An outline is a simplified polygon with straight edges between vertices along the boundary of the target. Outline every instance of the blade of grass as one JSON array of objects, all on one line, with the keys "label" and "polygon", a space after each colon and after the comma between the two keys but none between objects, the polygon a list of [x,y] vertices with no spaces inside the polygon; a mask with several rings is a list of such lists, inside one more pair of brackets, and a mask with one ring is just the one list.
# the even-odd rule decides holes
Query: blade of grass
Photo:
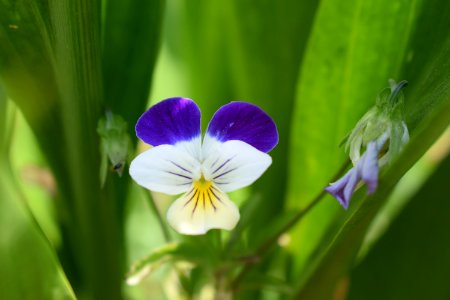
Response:
[{"label": "blade of grass", "polygon": [[66,278],[51,246],[31,214],[21,193],[10,166],[9,157],[9,151],[11,144],[9,139],[13,127],[9,124],[7,99],[0,80],[0,280],[1,284],[0,293],[1,299],[75,299],[73,292]]},{"label": "blade of grass", "polygon": [[76,235],[71,237],[72,246],[76,245],[74,239],[81,238],[81,243],[76,246],[77,257],[88,292],[94,299],[121,299],[121,287],[123,268],[121,237],[121,229],[119,224],[117,208],[100,188],[98,172],[100,164],[98,137],[96,132],[97,122],[100,116],[103,99],[103,88],[101,69],[100,10],[100,1],[50,1],[50,13],[54,31],[54,42],[56,69],[61,94],[62,114],[65,136],[63,140],[67,145],[67,161],[71,183],[71,192],[69,196],[75,207],[75,220],[70,226],[79,226]]},{"label": "blade of grass", "polygon": [[[379,91],[387,85],[387,79],[399,77],[408,42],[409,33],[414,27],[417,10],[415,1],[359,0],[345,1],[323,0],[317,13],[313,29],[301,68],[292,124],[287,205],[290,209],[306,206],[316,193],[328,184],[328,180],[344,160],[345,152],[337,146],[367,109],[372,106]],[[293,281],[300,274],[319,248],[320,241],[337,215],[343,213],[337,201],[328,197],[293,230],[290,250],[296,254],[294,261]]]},{"label": "blade of grass", "polygon": [[[450,63],[448,59],[450,52],[450,38],[447,38],[442,47],[436,49],[435,57],[430,57],[430,61],[422,63],[431,64],[425,69],[429,70],[421,74],[421,83],[416,88],[414,94],[409,94],[411,109],[421,116],[410,116],[410,118],[418,120],[410,142],[400,156],[380,179],[380,186],[377,192],[371,197],[363,197],[363,190],[359,191],[355,200],[359,205],[352,208],[335,235],[318,257],[310,266],[303,278],[298,295],[298,299],[327,299],[333,291],[337,281],[343,276],[350,266],[362,242],[368,227],[398,181],[426,151],[448,126],[450,122],[450,84],[448,80],[450,73]],[[425,113],[412,108],[415,106],[422,106],[423,102],[428,103],[428,109]]]}]

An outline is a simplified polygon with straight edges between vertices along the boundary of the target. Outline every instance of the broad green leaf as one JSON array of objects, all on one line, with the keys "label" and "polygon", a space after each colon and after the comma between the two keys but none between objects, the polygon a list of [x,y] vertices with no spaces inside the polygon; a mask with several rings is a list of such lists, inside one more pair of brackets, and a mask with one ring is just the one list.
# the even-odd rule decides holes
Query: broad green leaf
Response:
[{"label": "broad green leaf", "polygon": [[448,173],[450,169],[450,156],[448,156],[418,193],[414,196],[395,221],[391,225],[385,234],[373,247],[369,253],[360,264],[352,271],[349,295],[349,299],[437,299],[447,299],[450,292],[448,281],[450,274],[450,237],[448,230],[450,223],[448,216],[450,209],[450,191],[448,187]]},{"label": "broad green leaf", "polygon": [[[344,149],[337,146],[368,108],[374,105],[376,97],[383,88],[387,87],[389,77],[397,80],[409,78],[399,78],[411,30],[414,28],[417,16],[418,2],[397,0],[393,1],[365,0],[340,1],[336,0],[323,0],[318,10],[301,69],[297,89],[297,95],[291,133],[288,197],[288,207],[297,209],[305,206],[323,189],[345,160]],[[343,212],[338,202],[328,195],[301,223],[292,233],[293,239],[291,250],[295,256],[295,274],[303,273],[306,263],[317,253],[319,242],[335,217]]]},{"label": "broad green leaf", "polygon": [[152,77],[152,73],[158,51],[161,25],[165,0],[147,1],[132,1],[106,0],[104,13],[103,34],[103,73],[105,92],[105,106],[123,117],[129,125],[130,136],[135,140],[134,125],[137,119],[143,112],[147,104]]},{"label": "broad green leaf", "polygon": [[28,210],[24,200],[18,190],[11,171],[2,157],[0,164],[0,280],[0,298],[12,300],[55,299],[76,299],[58,261],[55,252],[52,248]]},{"label": "broad green leaf", "polygon": [[81,275],[81,289],[93,298],[121,299],[121,274],[123,269],[121,227],[117,205],[120,201],[114,198],[114,193],[102,192],[98,175],[100,163],[99,138],[96,131],[97,124],[102,112],[103,96],[100,27],[100,1],[50,1],[49,5],[50,19],[52,23],[52,28],[55,68],[60,92],[61,114],[63,122],[63,136],[57,140],[67,145],[65,156],[68,168],[66,176],[70,179],[70,186],[64,200],[74,208],[70,213],[67,236],[71,245],[76,245],[74,250],[77,266]]},{"label": "broad green leaf", "polygon": [[[102,62],[104,98],[103,108],[123,117],[127,125],[127,130],[133,144],[137,141],[134,126],[138,118],[144,111],[148,101],[153,71],[160,44],[159,40],[165,0],[143,1],[133,1],[105,0],[103,12],[104,17],[102,31]],[[124,177],[108,176],[109,183],[106,187],[109,197],[114,199],[116,213],[119,218],[118,222],[120,227],[124,226],[125,208],[129,182],[128,172],[124,172]],[[123,169],[129,169],[126,164]]]},{"label": "broad green leaf", "polygon": [[202,124],[205,128],[213,114],[221,105],[233,100],[231,92],[231,82],[229,74],[229,66],[231,62],[229,58],[227,48],[229,47],[226,34],[229,30],[228,25],[225,19],[224,1],[196,0],[198,1],[168,1],[168,10],[166,32],[168,50],[173,53],[176,61],[182,66],[181,71],[188,84],[188,90],[187,95],[180,95],[194,99],[202,110]]},{"label": "broad green leaf", "polygon": [[[450,70],[450,63],[448,59],[450,52],[450,37],[446,37],[440,47],[436,47],[427,61],[422,61],[424,71],[417,78],[417,83],[412,93],[408,93],[406,102],[409,106],[408,120],[417,120],[413,124],[415,129],[411,133],[412,137],[410,142],[400,156],[385,173],[380,179],[379,189],[372,197],[364,196],[364,189],[360,190],[353,201],[353,205],[342,221],[342,226],[336,228],[337,233],[328,245],[311,265],[307,277],[303,278],[299,297],[309,299],[328,299],[340,277],[342,277],[349,268],[361,244],[368,227],[375,216],[400,178],[408,171],[450,124],[450,86],[449,82]],[[449,3],[441,3],[442,13],[442,19],[448,11]],[[438,16],[432,16],[426,24],[432,28],[434,20],[439,20]],[[417,38],[422,38],[419,31],[411,36],[413,41]],[[417,108],[426,106],[427,110],[421,110]]]},{"label": "broad green leaf", "polygon": [[[0,2],[0,75],[7,93],[15,102],[24,114],[27,120],[32,126],[33,131],[39,138],[39,144],[47,154],[48,160],[55,173],[59,175],[64,173],[65,165],[64,156],[65,148],[64,144],[55,147],[53,142],[62,136],[62,124],[59,112],[60,106],[58,102],[59,94],[55,78],[49,33],[50,27],[48,16],[48,11],[42,1],[9,1],[5,0]],[[66,181],[60,183],[67,186]]]},{"label": "broad green leaf", "polygon": [[57,202],[62,225],[64,247],[61,252],[69,278],[75,282],[76,290],[96,298],[121,299],[120,289],[122,278],[121,232],[119,214],[114,204],[124,201],[115,200],[112,196],[101,192],[98,174],[100,162],[100,151],[96,129],[103,102],[103,89],[101,71],[100,8],[99,1],[26,1],[1,1],[1,21],[0,72],[9,96],[17,103],[33,130],[39,143],[51,166],[58,183],[60,198]]},{"label": "broad green leaf", "polygon": [[[186,77],[189,82],[191,92],[187,95],[197,101],[201,107],[204,126],[219,106],[233,100],[247,101],[259,105],[273,117],[278,127],[280,138],[279,145],[270,154],[273,158],[273,163],[268,171],[252,188],[252,195],[249,200],[255,199],[249,223],[253,227],[249,236],[251,240],[261,233],[260,227],[273,221],[275,216],[282,211],[284,204],[284,196],[287,179],[287,157],[291,116],[291,108],[294,102],[298,70],[302,57],[318,2],[302,1],[199,1],[193,2],[185,1],[182,6],[169,3],[169,21],[168,33],[171,49],[186,65]],[[251,210],[242,210],[243,214]]]},{"label": "broad green leaf", "polygon": [[2,82],[0,80],[0,155],[3,155],[7,153],[7,149],[8,145],[6,144],[7,128],[7,99]]},{"label": "broad green leaf", "polygon": [[232,64],[229,67],[233,91],[233,99],[247,101],[257,104],[267,112],[274,120],[277,125],[279,136],[279,144],[270,154],[273,159],[273,163],[265,175],[255,183],[252,189],[253,193],[260,195],[259,205],[252,215],[250,237],[255,236],[261,232],[260,228],[269,222],[273,221],[276,215],[283,211],[287,179],[289,137],[293,105],[295,97],[297,77],[299,68],[308,39],[313,20],[319,1],[273,1],[267,0],[259,1],[239,0],[237,1],[225,1],[224,8],[226,12],[226,19],[229,25],[227,46]]},{"label": "broad green leaf", "polygon": [[6,124],[8,120],[7,100],[0,81],[0,298],[13,300],[18,299],[75,299],[74,295],[54,251],[31,215],[23,196],[19,191],[18,185],[10,168],[8,152],[10,145],[8,138],[11,128]]}]

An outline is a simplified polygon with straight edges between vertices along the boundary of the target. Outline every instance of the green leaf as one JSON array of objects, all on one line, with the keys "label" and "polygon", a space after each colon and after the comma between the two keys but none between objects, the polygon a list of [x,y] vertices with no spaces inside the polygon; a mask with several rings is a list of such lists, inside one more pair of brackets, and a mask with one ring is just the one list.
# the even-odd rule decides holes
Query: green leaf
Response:
[{"label": "green leaf", "polygon": [[122,115],[129,125],[129,134],[135,140],[134,124],[147,105],[153,70],[158,52],[161,25],[165,0],[143,1],[132,1],[106,0],[105,16],[103,34],[103,74],[105,101],[105,105],[115,113]]},{"label": "green leaf", "polygon": [[76,299],[52,248],[28,210],[24,200],[18,190],[12,174],[4,162],[0,162],[0,279],[1,284],[0,299],[20,300],[45,299]]},{"label": "green leaf", "polygon": [[7,107],[8,107],[7,103],[7,99],[2,82],[0,80],[0,155],[3,156],[6,152],[7,154],[8,145],[6,144],[7,128]]},{"label": "green leaf", "polygon": [[7,100],[0,81],[0,280],[1,284],[0,293],[0,299],[76,299],[57,259],[56,254],[31,214],[22,195],[19,191],[18,185],[10,168],[8,151],[10,146],[8,139],[11,128],[8,128],[8,120]]},{"label": "green leaf", "polygon": [[[128,126],[127,130],[132,142],[132,147],[137,141],[134,126],[138,118],[144,111],[147,105],[154,67],[159,49],[160,37],[165,0],[137,1],[105,0],[103,12],[104,17],[102,31],[102,52],[103,90],[104,98],[103,109],[123,117]],[[115,206],[114,213],[119,219],[118,226],[124,227],[126,206],[126,200],[130,179],[127,171],[123,177],[109,176],[105,191]]]},{"label": "green leaf", "polygon": [[[400,81],[400,76],[411,30],[413,30],[417,16],[418,2],[406,1],[353,0],[344,2],[336,0],[323,0],[319,8],[300,72],[291,135],[288,195],[288,207],[297,209],[305,206],[328,184],[330,179],[345,159],[344,149],[337,147],[342,140],[368,108],[374,105],[376,97],[383,88],[387,87],[389,77]],[[327,196],[302,222],[293,232],[293,242],[290,250],[296,254],[295,263],[295,274],[300,274],[313,256],[320,252],[319,243],[335,217],[343,214],[342,209],[333,198]]]},{"label": "green leaf", "polygon": [[0,279],[1,283],[0,298],[13,300],[32,299],[76,299],[52,248],[35,221],[32,218],[24,200],[17,190],[17,186],[13,180],[12,174],[0,162]]},{"label": "green leaf", "polygon": [[147,256],[137,261],[131,266],[130,271],[126,275],[126,280],[128,284],[133,285],[139,283],[141,279],[164,263],[172,260],[174,255],[178,254],[181,247],[180,243],[169,243],[157,248],[152,250]]},{"label": "green leaf", "polygon": [[[364,189],[359,190],[353,200],[353,205],[342,221],[342,226],[336,228],[337,233],[312,264],[308,270],[307,276],[303,277],[299,297],[309,299],[328,299],[340,277],[342,277],[349,268],[361,244],[368,227],[398,181],[414,164],[425,152],[448,126],[450,119],[450,63],[448,59],[450,52],[450,37],[446,37],[440,47],[435,48],[428,61],[421,61],[424,71],[419,75],[410,74],[417,78],[416,87],[406,95],[406,103],[409,107],[407,116],[408,120],[415,120],[412,124],[414,129],[411,134],[411,140],[399,157],[381,177],[378,191],[372,197],[364,196]],[[432,15],[425,24],[438,31],[434,26],[434,20],[438,20],[449,11],[450,5],[444,1],[440,3],[444,13],[438,17]],[[412,35],[412,41],[421,37],[421,29]],[[426,106],[427,110],[421,110],[417,108]]]},{"label": "green leaf", "polygon": [[8,95],[18,106],[32,126],[33,131],[38,138],[39,144],[48,155],[48,160],[54,171],[58,176],[64,173],[65,165],[64,156],[65,148],[63,144],[55,147],[54,141],[62,136],[62,122],[59,112],[60,106],[58,102],[59,94],[55,78],[53,60],[49,33],[50,29],[49,13],[44,1],[5,1],[0,1],[0,75]]},{"label": "green leaf", "polygon": [[410,201],[382,238],[375,244],[369,253],[360,264],[352,272],[349,299],[443,299],[447,299],[450,292],[448,281],[450,274],[450,237],[448,230],[450,223],[448,216],[450,209],[450,191],[448,187],[448,170],[450,170],[450,155],[446,160],[442,163],[417,194]]},{"label": "green leaf", "polygon": [[[212,272],[219,263],[222,263],[219,258],[220,252],[218,249],[214,249],[206,237],[194,237],[190,238],[186,238],[186,241],[169,243],[152,250],[150,253],[143,258],[137,261],[131,266],[130,271],[126,274],[128,284],[133,285],[139,283],[142,279],[165,263],[186,262],[191,264],[191,269],[201,269],[201,272],[208,271]],[[195,281],[195,278],[189,278]],[[183,275],[179,272],[179,276]],[[190,289],[187,285],[186,289]]]},{"label": "green leaf", "polygon": [[103,89],[101,72],[100,1],[25,1],[0,1],[1,22],[0,33],[2,40],[0,47],[0,75],[5,83],[8,94],[18,105],[32,128],[51,166],[57,181],[61,198],[57,201],[63,232],[64,247],[61,252],[68,276],[76,285],[77,292],[89,294],[97,298],[117,299],[121,297],[122,250],[120,221],[114,203],[123,201],[112,201],[108,194],[100,192],[100,181],[98,177],[100,162],[98,137],[96,127],[103,102]]},{"label": "green leaf", "polygon": [[277,126],[279,134],[279,143],[275,149],[270,152],[274,162],[262,178],[257,181],[252,188],[253,193],[260,196],[260,203],[252,216],[250,238],[261,232],[261,227],[274,220],[275,216],[283,211],[287,181],[288,157],[288,149],[291,141],[289,137],[292,118],[292,108],[294,104],[298,72],[309,36],[316,10],[318,6],[319,1],[274,1],[266,0],[260,1],[240,0],[238,1],[225,1],[224,7],[228,28],[227,48],[229,52],[231,63],[229,69],[233,91],[233,98],[254,103],[264,109],[274,120]]},{"label": "green leaf", "polygon": [[205,128],[214,113],[221,105],[233,99],[231,92],[231,85],[229,73],[229,67],[230,62],[227,49],[228,45],[225,32],[229,32],[228,23],[223,21],[225,17],[224,1],[217,1],[200,0],[196,1],[168,1],[168,23],[174,25],[168,26],[166,30],[168,49],[183,68],[183,76],[188,83],[189,89],[186,96],[196,101],[202,112],[202,124]]}]

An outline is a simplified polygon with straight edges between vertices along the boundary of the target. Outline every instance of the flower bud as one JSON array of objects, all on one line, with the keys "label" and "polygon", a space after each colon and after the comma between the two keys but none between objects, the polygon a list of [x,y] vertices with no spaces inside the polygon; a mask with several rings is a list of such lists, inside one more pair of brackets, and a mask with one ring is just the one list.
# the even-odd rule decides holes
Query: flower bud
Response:
[{"label": "flower bud", "polygon": [[346,144],[346,149],[352,162],[354,167],[350,170],[340,179],[325,189],[337,199],[346,209],[355,190],[360,182],[366,183],[368,187],[368,194],[375,192],[378,184],[378,177],[379,169],[390,162],[397,156],[409,139],[409,133],[403,115],[403,106],[404,98],[402,90],[407,84],[405,80],[397,84],[394,80],[389,80],[390,88],[386,88],[378,95],[375,106],[368,111],[358,122],[355,127],[349,135]]}]

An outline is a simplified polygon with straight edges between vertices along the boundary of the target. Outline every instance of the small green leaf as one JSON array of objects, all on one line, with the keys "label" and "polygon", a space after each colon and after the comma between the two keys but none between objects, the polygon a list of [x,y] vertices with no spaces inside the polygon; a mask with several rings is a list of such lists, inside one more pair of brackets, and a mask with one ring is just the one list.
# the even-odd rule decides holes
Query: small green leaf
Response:
[{"label": "small green leaf", "polygon": [[206,237],[197,237],[192,240],[178,243],[169,243],[153,250],[145,257],[136,262],[132,265],[130,271],[126,274],[127,282],[131,285],[136,284],[141,281],[144,277],[164,263],[182,261],[191,263],[194,266],[201,266],[208,269],[214,266],[218,261],[217,256],[219,253],[214,251],[210,248],[208,249],[209,244]]},{"label": "small green leaf", "polygon": [[136,262],[132,264],[130,271],[126,275],[126,280],[129,285],[134,285],[140,282],[144,277],[164,263],[172,260],[174,255],[179,252],[180,248],[180,243],[169,243],[158,248],[154,249],[145,257]]}]

